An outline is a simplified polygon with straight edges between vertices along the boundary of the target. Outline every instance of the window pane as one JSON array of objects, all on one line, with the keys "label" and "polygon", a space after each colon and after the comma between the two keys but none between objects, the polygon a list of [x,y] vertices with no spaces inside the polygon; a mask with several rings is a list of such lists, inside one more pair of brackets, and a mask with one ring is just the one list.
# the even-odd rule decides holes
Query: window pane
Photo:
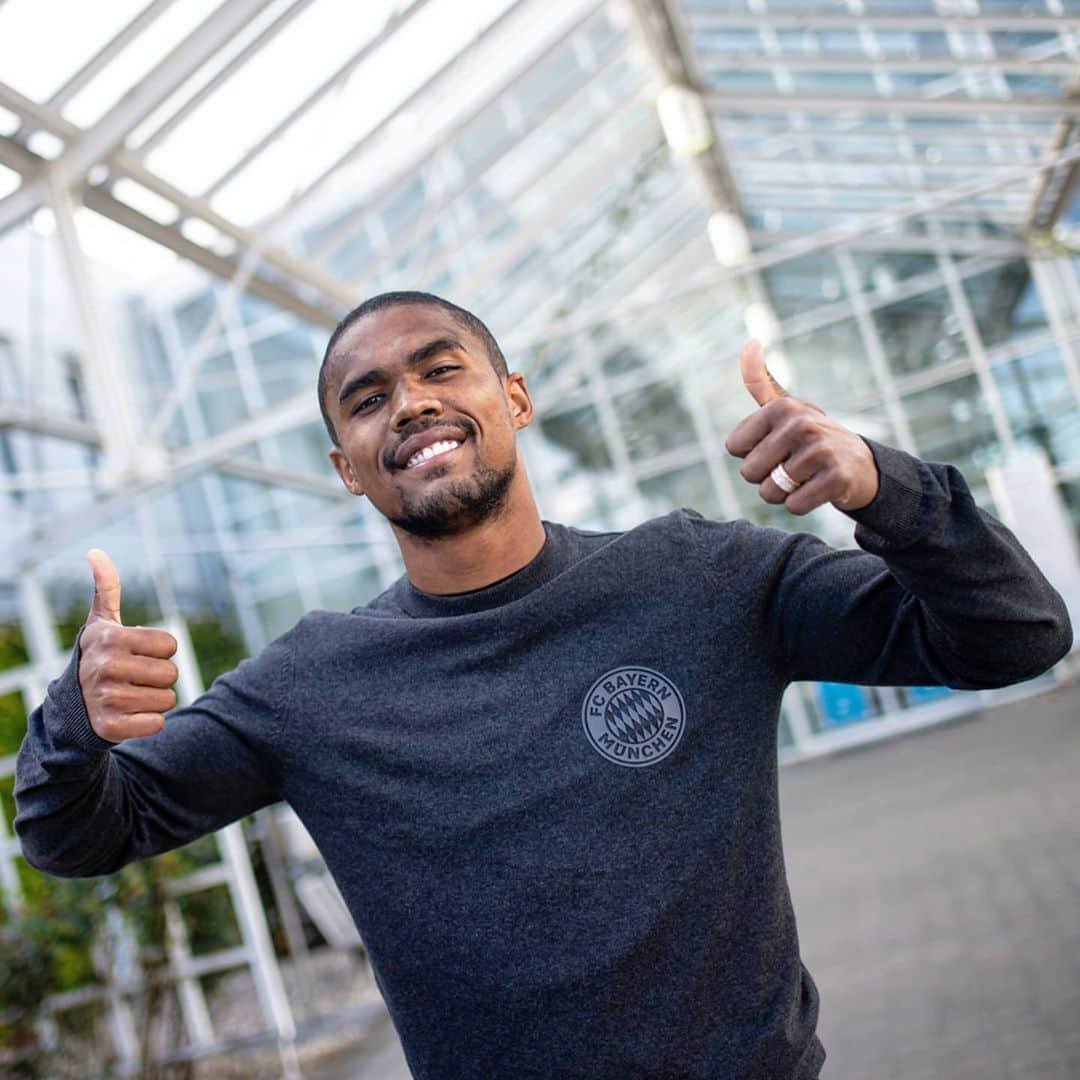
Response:
[{"label": "window pane", "polygon": [[840,299],[843,291],[839,271],[833,256],[827,252],[821,252],[788,261],[766,270],[762,274],[775,310],[779,318],[784,319],[822,306]]},{"label": "window pane", "polygon": [[667,382],[658,382],[618,395],[615,399],[615,407],[630,455],[635,461],[649,458],[674,448],[694,444],[695,438],[692,417],[683,404],[679,389]]},{"label": "window pane", "polygon": [[613,463],[601,427],[598,415],[594,405],[586,405],[563,413],[542,417],[539,422],[540,431],[556,445],[571,452],[580,466],[589,469],[611,470]]},{"label": "window pane", "polygon": [[974,375],[967,376],[905,396],[903,401],[920,456],[924,459],[949,463],[960,469],[972,488],[983,485],[986,465],[1001,459],[1001,448],[994,431],[988,408]]},{"label": "window pane", "polygon": [[686,507],[696,510],[705,516],[716,519],[722,516],[718,498],[707,467],[702,462],[648,477],[638,482],[639,490],[646,499],[651,513],[662,514],[679,507]]},{"label": "window pane", "polygon": [[1026,261],[1016,260],[990,271],[965,279],[963,285],[983,342],[988,348],[1047,327],[1047,320],[1040,298]]},{"label": "window pane", "polygon": [[1051,348],[994,365],[993,374],[1001,394],[1012,429],[1020,442],[1040,447],[1047,453],[1052,464],[1057,465],[1080,461],[1080,410],[1067,380],[1060,355],[1056,349]]},{"label": "window pane", "polygon": [[891,369],[897,376],[941,365],[967,352],[957,319],[952,310],[946,290],[942,287],[873,311],[873,316]]},{"label": "window pane", "polygon": [[794,371],[793,392],[810,399],[828,411],[843,402],[877,392],[877,388],[856,323],[849,319],[785,340],[783,349]]}]

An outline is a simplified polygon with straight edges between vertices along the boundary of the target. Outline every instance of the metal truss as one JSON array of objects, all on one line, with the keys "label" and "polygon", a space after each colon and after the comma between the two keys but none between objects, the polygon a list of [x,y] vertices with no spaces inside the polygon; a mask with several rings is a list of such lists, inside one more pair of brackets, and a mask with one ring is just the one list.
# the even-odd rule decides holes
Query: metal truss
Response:
[{"label": "metal truss", "polygon": [[875,97],[835,94],[794,92],[787,94],[752,92],[727,92],[711,90],[704,95],[709,104],[726,115],[762,112],[803,113],[831,113],[842,111],[872,114],[897,114],[951,116],[1041,116],[1050,119],[1062,116],[1074,117],[1080,114],[1080,103],[1051,97],[989,98],[960,97],[934,98],[905,96]]},{"label": "metal truss", "polygon": [[817,31],[850,31],[854,29],[895,30],[914,32],[939,32],[943,30],[1035,32],[1080,32],[1080,18],[1058,15],[980,13],[976,14],[955,13],[939,10],[922,14],[883,14],[864,11],[796,13],[779,11],[755,13],[709,11],[695,8],[685,14],[689,30],[748,29]]}]

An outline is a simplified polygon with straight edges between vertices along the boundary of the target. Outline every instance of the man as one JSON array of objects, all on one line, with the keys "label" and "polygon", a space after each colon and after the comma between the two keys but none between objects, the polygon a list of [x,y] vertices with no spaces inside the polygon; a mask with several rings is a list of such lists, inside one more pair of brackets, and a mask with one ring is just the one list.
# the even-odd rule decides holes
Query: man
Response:
[{"label": "man", "polygon": [[32,716],[18,765],[16,825],[29,861],[57,875],[96,875],[176,846],[284,797],[317,841],[363,935],[416,1077],[816,1078],[825,1056],[815,1034],[818,994],[801,962],[779,839],[776,730],[782,692],[796,678],[985,688],[1036,676],[1069,650],[1071,635],[1063,603],[1006,528],[978,509],[958,472],[865,440],[776,385],[754,344],[742,352],[742,378],[758,406],[726,440],[764,499],[800,515],[829,500],[854,518],[861,551],[834,551],[813,537],[678,511],[622,534],[585,532],[541,521],[515,441],[534,413],[522,375],[508,373],[497,345],[476,317],[436,297],[406,292],[374,298],[345,318],[326,349],[319,390],[336,470],[350,493],[366,496],[391,523],[408,572],[379,599],[346,615],[316,611],[189,706],[171,713],[174,641],[164,632],[120,625],[120,578],[104,553],[92,552],[95,600],[71,664]]}]

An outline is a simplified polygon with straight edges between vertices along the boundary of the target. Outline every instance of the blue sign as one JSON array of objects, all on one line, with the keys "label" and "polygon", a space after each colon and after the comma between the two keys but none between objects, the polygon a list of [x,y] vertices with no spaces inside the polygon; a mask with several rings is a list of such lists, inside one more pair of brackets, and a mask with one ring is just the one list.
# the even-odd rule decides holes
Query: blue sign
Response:
[{"label": "blue sign", "polygon": [[827,726],[839,726],[859,722],[868,718],[870,707],[868,695],[862,687],[850,684],[823,682],[818,685],[822,713]]},{"label": "blue sign", "polygon": [[909,704],[916,705],[940,699],[953,693],[950,688],[942,686],[929,686],[925,687],[905,687]]}]

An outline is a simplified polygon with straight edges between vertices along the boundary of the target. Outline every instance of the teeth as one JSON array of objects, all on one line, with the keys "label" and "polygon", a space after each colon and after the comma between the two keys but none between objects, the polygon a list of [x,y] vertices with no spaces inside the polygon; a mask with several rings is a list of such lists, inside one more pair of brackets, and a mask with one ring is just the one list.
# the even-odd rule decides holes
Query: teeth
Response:
[{"label": "teeth", "polygon": [[406,464],[406,468],[411,468],[438,455],[457,448],[460,444],[456,441],[452,440],[444,440],[431,445],[412,455]]}]

